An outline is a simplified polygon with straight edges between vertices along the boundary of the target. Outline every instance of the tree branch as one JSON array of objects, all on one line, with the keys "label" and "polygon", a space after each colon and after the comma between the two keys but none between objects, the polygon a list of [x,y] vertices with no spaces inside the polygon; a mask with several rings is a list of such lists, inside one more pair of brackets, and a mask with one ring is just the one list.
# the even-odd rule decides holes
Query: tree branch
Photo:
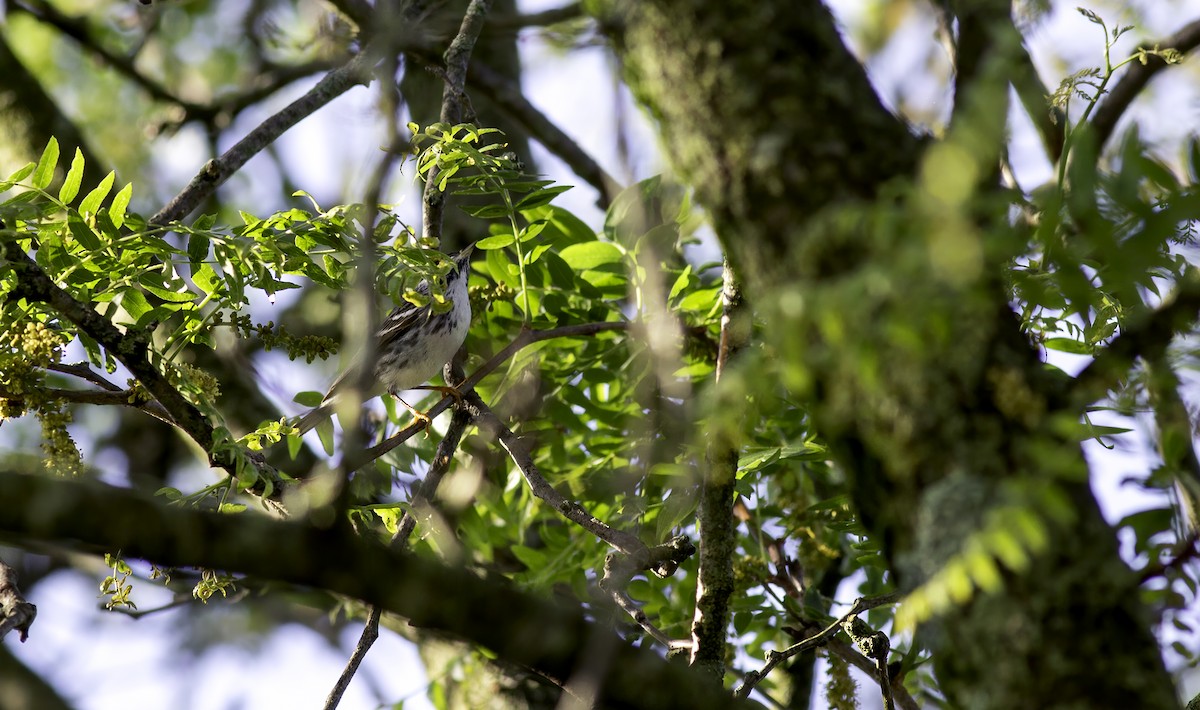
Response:
[{"label": "tree branch", "polygon": [[174,425],[182,429],[206,451],[211,449],[213,441],[212,429],[197,408],[185,399],[149,361],[149,333],[133,330],[123,333],[109,320],[59,287],[20,247],[15,239],[6,239],[3,244],[4,257],[17,276],[17,285],[11,295],[34,302],[45,303],[73,323],[121,362],[146,389],[168,412]]},{"label": "tree branch", "polygon": [[901,592],[893,592],[871,598],[859,597],[844,615],[829,624],[816,634],[805,639],[782,651],[770,651],[767,655],[767,662],[761,671],[753,671],[747,674],[741,685],[735,691],[735,697],[747,697],[756,685],[780,663],[800,653],[820,646],[843,629],[843,625],[863,612],[877,607],[898,602],[901,598]]},{"label": "tree branch", "polygon": [[[692,625],[691,664],[721,679],[725,674],[726,634],[729,623],[729,605],[734,586],[732,561],[736,546],[736,524],[733,509],[739,452],[737,432],[728,432],[729,427],[740,427],[741,419],[735,417],[736,425],[726,420],[717,424],[706,453],[706,465],[702,473],[697,515],[700,531],[699,558],[696,593],[696,603]],[[717,396],[721,397],[723,376],[731,361],[749,344],[752,328],[752,314],[742,295],[740,285],[727,259],[724,265],[720,342],[715,372]]]},{"label": "tree branch", "polygon": [[499,419],[474,391],[464,392],[464,403],[474,418],[477,425],[497,438],[514,463],[535,496],[547,503],[560,514],[618,550],[642,562],[641,569],[650,569],[650,552],[646,545],[634,534],[610,527],[590,514],[577,502],[569,501],[552,486],[546,480],[540,473],[527,446],[507,427]]},{"label": "tree branch", "polygon": [[[138,393],[132,390],[82,390],[55,388],[45,388],[40,390],[50,399],[63,401],[76,404],[85,404],[109,406],[128,406],[146,413],[170,425],[176,425],[165,408],[158,401],[141,402]],[[22,400],[22,395],[12,394],[0,386],[0,398]]]},{"label": "tree branch", "polygon": [[580,2],[573,2],[563,6],[530,13],[504,14],[495,14],[489,20],[489,25],[498,30],[512,31],[530,27],[543,27],[573,20],[583,17],[583,9]]},{"label": "tree branch", "polygon": [[[415,528],[416,522],[414,511],[431,503],[457,449],[462,437],[472,419],[465,409],[456,409],[446,434],[439,445],[429,470],[410,503],[409,510],[405,511],[391,540],[393,549],[407,550],[409,537]],[[370,648],[378,637],[382,610],[379,606],[372,606],[360,638],[347,664],[325,702],[324,709],[329,710],[336,708]]]},{"label": "tree branch", "polygon": [[[47,304],[89,336],[125,366],[164,410],[171,424],[180,429],[205,451],[210,463],[236,477],[237,463],[231,455],[213,454],[214,431],[206,417],[174,387],[150,360],[149,332],[135,330],[122,332],[109,320],[59,287],[20,247],[15,239],[5,239],[2,245],[3,256],[16,276],[17,284],[9,296]],[[278,490],[283,483],[277,472],[260,457],[254,456],[253,461],[260,475],[271,480]]]},{"label": "tree branch", "polygon": [[369,84],[374,52],[368,47],[342,66],[330,72],[303,96],[267,119],[217,159],[209,161],[182,191],[149,220],[151,224],[164,225],[184,218],[193,211],[222,184],[255,155],[300,121],[355,86]]},{"label": "tree branch", "polygon": [[[607,633],[594,627],[577,606],[540,598],[461,569],[450,568],[360,537],[344,523],[322,528],[307,523],[272,520],[256,514],[223,515],[167,506],[159,501],[110,486],[70,482],[0,471],[0,531],[24,542],[73,543],[93,551],[121,549],[126,556],[145,559],[163,566],[205,567],[322,589],[362,600],[408,618],[412,624],[450,634],[479,645],[512,662],[525,665],[551,677],[564,678],[588,659],[582,656],[590,633]],[[669,663],[647,650],[616,642],[609,671],[599,686],[598,707],[690,708],[705,709],[750,707],[697,681],[692,670]]]},{"label": "tree branch", "polygon": [[[1133,63],[1128,66],[1121,78],[1111,89],[1097,107],[1090,125],[1094,133],[1098,146],[1103,146],[1111,136],[1120,118],[1153,77],[1169,65],[1161,58],[1156,56],[1147,56],[1145,63]],[[1194,20],[1175,33],[1157,43],[1153,46],[1162,49],[1172,48],[1184,54],[1190,53],[1200,45],[1200,20]],[[1142,46],[1147,49],[1153,48]]]},{"label": "tree branch", "polygon": [[[464,87],[471,53],[483,28],[486,15],[493,0],[471,0],[465,13],[459,31],[444,54],[444,87],[440,118],[442,123],[452,126],[464,121],[465,91]],[[438,189],[437,175],[440,171],[435,162],[426,175],[423,196],[423,236],[427,239],[440,239],[447,195]]]},{"label": "tree branch", "polygon": [[1012,85],[1023,108],[1037,132],[1047,156],[1052,165],[1056,164],[1061,157],[1065,139],[1065,128],[1068,117],[1061,109],[1050,104],[1048,97],[1051,93],[1040,78],[1027,47],[1021,43],[1017,63],[1012,76]]},{"label": "tree branch", "polygon": [[528,101],[517,84],[489,67],[481,64],[471,64],[468,69],[468,76],[474,89],[494,103],[549,151],[561,159],[581,178],[599,192],[598,205],[606,210],[623,186],[605,170],[565,132]]}]

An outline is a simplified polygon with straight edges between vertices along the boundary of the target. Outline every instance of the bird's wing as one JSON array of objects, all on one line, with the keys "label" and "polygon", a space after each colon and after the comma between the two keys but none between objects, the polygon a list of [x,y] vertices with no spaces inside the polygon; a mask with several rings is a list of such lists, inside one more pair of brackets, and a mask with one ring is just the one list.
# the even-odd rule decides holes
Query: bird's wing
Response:
[{"label": "bird's wing", "polygon": [[399,337],[419,322],[429,317],[431,310],[428,306],[420,307],[409,304],[403,304],[393,310],[385,319],[377,332],[376,346],[378,350],[385,350]]}]

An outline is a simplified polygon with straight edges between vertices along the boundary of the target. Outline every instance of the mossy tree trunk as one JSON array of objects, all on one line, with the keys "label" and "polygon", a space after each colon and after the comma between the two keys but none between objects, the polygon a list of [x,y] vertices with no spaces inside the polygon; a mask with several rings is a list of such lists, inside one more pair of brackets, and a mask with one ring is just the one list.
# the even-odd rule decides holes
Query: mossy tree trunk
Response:
[{"label": "mossy tree trunk", "polygon": [[[614,39],[630,85],[658,120],[665,153],[708,212],[768,329],[763,335],[782,357],[776,364],[788,389],[805,398],[852,485],[855,506],[868,529],[883,542],[894,580],[905,590],[920,586],[963,550],[962,542],[1013,510],[1031,510],[1048,543],[1031,552],[1027,564],[1002,571],[999,588],[980,591],[923,627],[942,686],[955,706],[975,708],[1174,707],[1177,701],[1139,599],[1137,581],[1118,555],[1114,532],[1103,520],[1088,486],[1086,467],[1073,432],[1080,413],[1055,404],[1063,383],[1048,377],[1010,309],[1002,274],[1029,238],[1009,226],[1000,200],[987,201],[1004,134],[1011,28],[1006,10],[971,18],[971,47],[960,48],[959,95],[950,132],[941,143],[920,139],[881,105],[862,69],[843,44],[830,14],[820,2],[672,2],[590,2]],[[947,191],[939,178],[967,185],[968,196]]]}]

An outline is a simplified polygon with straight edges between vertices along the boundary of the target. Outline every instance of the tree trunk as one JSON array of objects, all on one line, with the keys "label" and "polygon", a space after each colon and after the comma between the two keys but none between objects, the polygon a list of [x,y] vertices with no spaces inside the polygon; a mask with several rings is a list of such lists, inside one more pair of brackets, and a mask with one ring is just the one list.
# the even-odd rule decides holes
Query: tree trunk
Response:
[{"label": "tree trunk", "polygon": [[[816,423],[848,475],[861,520],[881,542],[899,587],[914,590],[964,551],[962,543],[1016,510],[1034,511],[1033,526],[1047,541],[1024,544],[1027,565],[1014,562],[993,590],[978,590],[925,625],[941,685],[955,706],[975,708],[1176,707],[1176,699],[1138,595],[1138,582],[1118,555],[1114,533],[1104,522],[1088,487],[1086,466],[1071,433],[1080,412],[1051,410],[1048,395],[1062,384],[1049,379],[1010,311],[1001,275],[1029,238],[1008,228],[1002,207],[980,216],[965,205],[933,202],[929,173],[920,173],[922,142],[881,106],[860,66],[845,49],[829,12],[818,2],[612,2],[591,4],[613,35],[630,85],[655,116],[673,166],[696,191],[765,322],[783,363],[784,384],[810,402]],[[954,121],[977,129],[951,169],[964,175],[990,175],[1005,133],[987,117],[1006,115],[1006,83],[964,89]],[[982,53],[971,70],[985,77],[994,58]],[[983,108],[972,115],[968,98]],[[999,535],[1018,534],[998,524]]]}]

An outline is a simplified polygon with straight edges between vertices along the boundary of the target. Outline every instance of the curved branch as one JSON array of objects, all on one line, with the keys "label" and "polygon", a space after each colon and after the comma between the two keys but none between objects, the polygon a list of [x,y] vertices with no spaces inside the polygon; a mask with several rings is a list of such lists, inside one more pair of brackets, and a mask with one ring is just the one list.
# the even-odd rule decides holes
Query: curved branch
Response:
[{"label": "curved branch", "polygon": [[[145,559],[163,566],[205,567],[322,589],[359,599],[404,616],[414,625],[441,631],[483,646],[502,658],[532,668],[552,678],[565,678],[587,661],[585,651],[590,634],[607,633],[588,621],[579,606],[522,592],[510,584],[483,578],[466,570],[449,567],[357,536],[345,523],[323,528],[304,522],[284,522],[249,513],[224,515],[180,508],[126,490],[99,484],[85,484],[0,471],[0,531],[24,542],[75,543],[92,551],[121,549],[126,556]],[[666,662],[651,651],[614,641],[611,664],[598,689],[597,707],[722,709],[754,707],[715,690],[690,669]]]},{"label": "curved branch", "polygon": [[[60,287],[22,250],[15,239],[7,239],[1,244],[7,267],[16,275],[16,284],[11,296],[35,302],[45,303],[75,325],[121,362],[163,409],[168,416],[170,424],[179,428],[206,452],[210,463],[225,470],[232,476],[237,476],[238,464],[231,454],[212,454],[215,437],[213,427],[197,407],[187,400],[155,366],[150,359],[149,332],[136,330],[122,331],[87,304],[80,302]],[[251,457],[260,475],[271,480],[278,490],[284,484],[278,473],[257,454]]]},{"label": "curved branch", "polygon": [[[1117,123],[1126,110],[1154,76],[1168,65],[1160,56],[1147,56],[1145,62],[1131,64],[1121,78],[1112,88],[1097,107],[1091,125],[1099,146],[1103,146],[1111,136]],[[1158,42],[1155,46],[1162,49],[1172,48],[1184,54],[1190,53],[1200,45],[1200,19],[1191,22],[1175,33]]]},{"label": "curved branch", "polygon": [[540,474],[527,445],[492,412],[477,394],[472,391],[464,394],[464,403],[475,419],[477,425],[497,438],[514,463],[535,496],[547,503],[564,517],[578,525],[621,552],[637,560],[641,569],[649,569],[651,556],[648,548],[637,536],[629,532],[611,527],[593,516],[576,502],[568,500],[561,494]]},{"label": "curved branch", "polygon": [[517,84],[489,67],[481,64],[471,64],[468,69],[468,78],[473,88],[489,99],[529,133],[531,137],[563,161],[581,178],[596,189],[599,194],[598,206],[606,210],[623,186],[602,167],[568,135],[527,99]]},{"label": "curved branch", "polygon": [[374,54],[368,47],[344,65],[330,72],[303,96],[267,119],[217,159],[209,161],[182,191],[149,220],[151,224],[164,225],[184,218],[193,211],[222,184],[255,155],[300,121],[355,86],[369,83]]}]

